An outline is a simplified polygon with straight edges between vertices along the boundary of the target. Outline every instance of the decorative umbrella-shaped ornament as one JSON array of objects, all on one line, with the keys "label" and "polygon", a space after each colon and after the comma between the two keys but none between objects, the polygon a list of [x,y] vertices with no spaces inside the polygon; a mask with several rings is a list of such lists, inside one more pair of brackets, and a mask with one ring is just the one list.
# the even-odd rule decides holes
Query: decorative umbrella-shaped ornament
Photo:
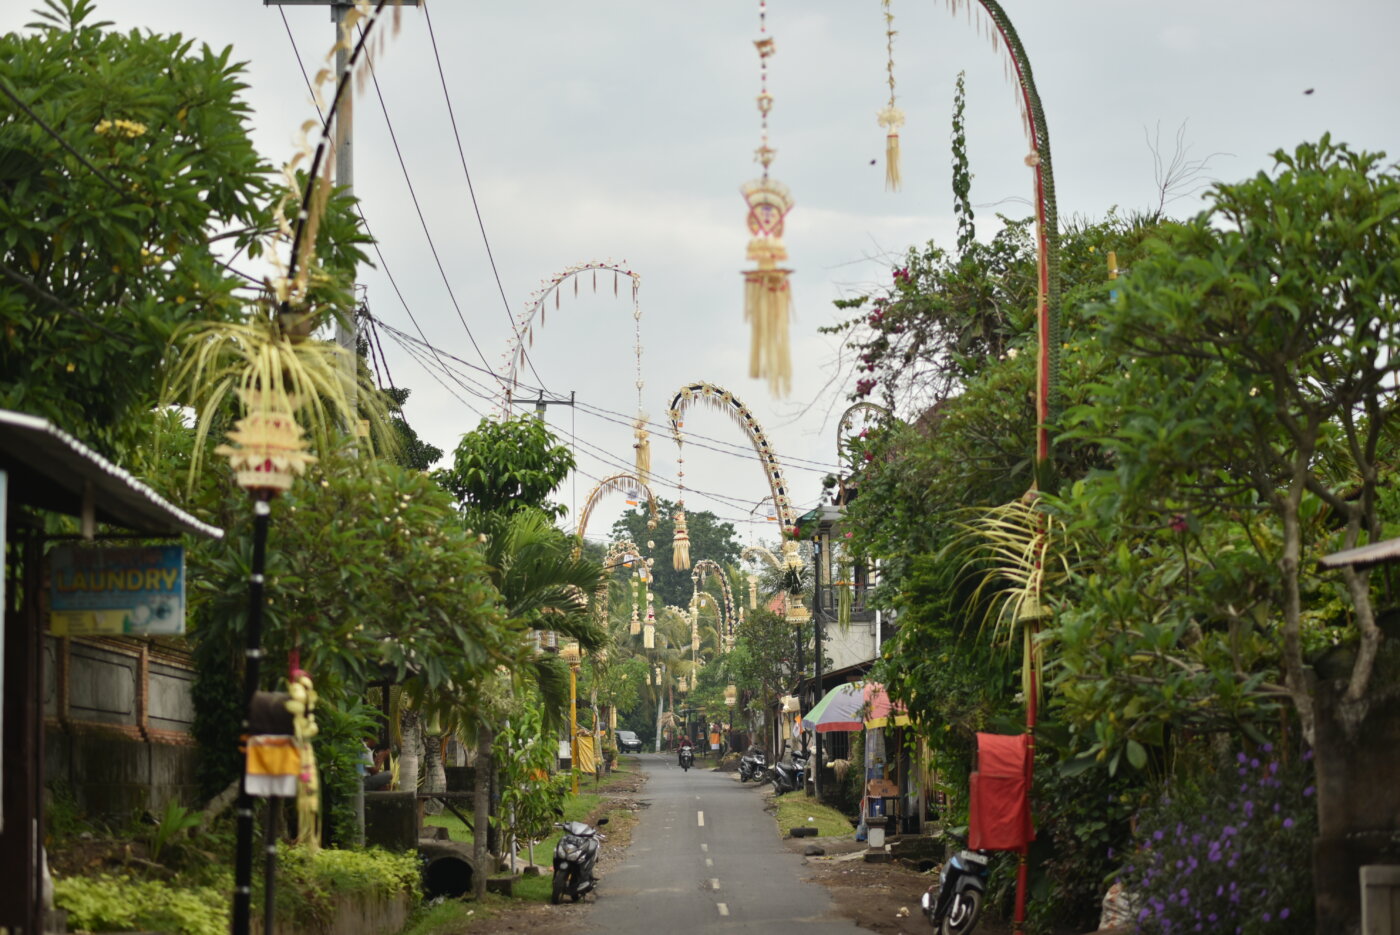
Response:
[{"label": "decorative umbrella-shaped ornament", "polygon": [[905,115],[896,105],[893,51],[893,39],[897,33],[893,28],[894,17],[890,7],[891,0],[882,0],[882,10],[886,27],[887,55],[887,70],[889,94],[888,104],[877,113],[877,123],[886,129],[886,191],[897,191],[901,188],[899,128],[905,123]]},{"label": "decorative umbrella-shaped ornament", "polygon": [[298,404],[296,398],[286,393],[271,393],[253,389],[239,389],[238,395],[243,404],[246,414],[227,435],[235,445],[219,445],[214,452],[228,459],[235,472],[238,485],[248,490],[273,496],[289,489],[295,476],[303,474],[307,465],[318,459],[306,453],[306,443],[301,437],[303,432],[293,414]]},{"label": "decorative umbrella-shaped ornament", "polygon": [[750,377],[767,379],[771,392],[781,397],[791,390],[791,367],[789,341],[789,321],[791,309],[790,270],[778,265],[789,258],[782,240],[785,218],[795,204],[787,187],[769,178],[769,168],[776,154],[768,140],[768,119],[774,99],[767,89],[768,59],[775,53],[775,43],[766,30],[766,1],[759,0],[760,38],[754,41],[760,57],[760,92],[756,100],[761,119],[761,144],[754,157],[762,166],[761,177],[742,186],[741,192],[748,206],[747,223],[750,234],[746,257],[757,266],[745,272],[745,316],[751,327]]}]

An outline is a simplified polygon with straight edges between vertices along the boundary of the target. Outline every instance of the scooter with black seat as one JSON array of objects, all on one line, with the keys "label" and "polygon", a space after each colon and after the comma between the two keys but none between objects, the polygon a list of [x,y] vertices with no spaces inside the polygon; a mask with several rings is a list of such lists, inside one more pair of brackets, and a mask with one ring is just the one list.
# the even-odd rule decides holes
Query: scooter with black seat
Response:
[{"label": "scooter with black seat", "polygon": [[[598,881],[594,871],[599,853],[599,843],[606,840],[605,836],[594,827],[582,822],[575,821],[555,824],[565,832],[556,846],[553,859],[554,870],[551,895],[551,903],[558,904],[562,902],[563,896],[567,895],[576,903],[587,893],[596,889]],[[604,817],[597,821],[598,828],[608,823],[608,818]]]}]

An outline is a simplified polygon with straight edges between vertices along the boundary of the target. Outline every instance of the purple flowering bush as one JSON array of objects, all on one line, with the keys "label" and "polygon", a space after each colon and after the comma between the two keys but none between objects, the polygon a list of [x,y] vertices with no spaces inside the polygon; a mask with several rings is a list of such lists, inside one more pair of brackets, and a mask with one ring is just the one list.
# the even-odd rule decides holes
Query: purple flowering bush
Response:
[{"label": "purple flowering bush", "polygon": [[1211,769],[1187,770],[1158,804],[1139,814],[1134,853],[1128,857],[1121,878],[1132,899],[1138,932],[1160,935],[1201,932],[1249,935],[1313,932],[1311,854],[1316,822],[1310,753],[1285,759],[1267,743],[1254,753],[1240,753]]}]

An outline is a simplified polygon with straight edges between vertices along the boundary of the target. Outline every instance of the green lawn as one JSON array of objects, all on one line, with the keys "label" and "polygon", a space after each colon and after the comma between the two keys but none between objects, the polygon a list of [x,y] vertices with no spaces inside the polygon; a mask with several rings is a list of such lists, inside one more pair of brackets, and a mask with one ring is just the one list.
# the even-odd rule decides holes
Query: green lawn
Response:
[{"label": "green lawn", "polygon": [[777,807],[776,820],[780,835],[786,835],[791,827],[816,827],[820,837],[852,835],[855,831],[850,822],[836,809],[821,804],[799,791],[776,796],[773,800]]}]

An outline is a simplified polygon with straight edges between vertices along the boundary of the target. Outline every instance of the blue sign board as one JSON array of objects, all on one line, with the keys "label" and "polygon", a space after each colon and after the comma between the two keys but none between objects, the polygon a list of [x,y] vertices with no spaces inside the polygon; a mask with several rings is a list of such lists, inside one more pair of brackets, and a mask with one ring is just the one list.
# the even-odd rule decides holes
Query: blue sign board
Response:
[{"label": "blue sign board", "polygon": [[79,546],[59,546],[50,551],[50,631],[60,636],[105,635],[179,635],[185,633],[184,551],[182,546],[112,548]]}]

